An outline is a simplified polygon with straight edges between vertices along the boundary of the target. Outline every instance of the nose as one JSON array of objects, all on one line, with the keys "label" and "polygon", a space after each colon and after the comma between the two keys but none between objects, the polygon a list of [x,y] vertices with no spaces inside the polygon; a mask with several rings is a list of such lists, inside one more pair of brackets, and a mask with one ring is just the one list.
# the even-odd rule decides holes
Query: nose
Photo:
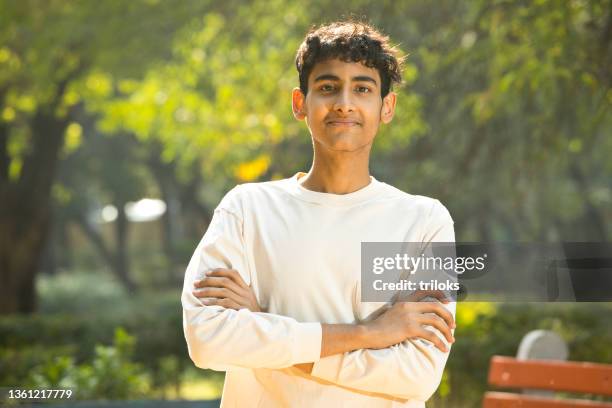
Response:
[{"label": "nose", "polygon": [[349,87],[347,87],[337,94],[337,98],[334,102],[333,108],[336,112],[343,113],[348,113],[354,111],[354,103],[352,98],[353,96],[351,91]]}]

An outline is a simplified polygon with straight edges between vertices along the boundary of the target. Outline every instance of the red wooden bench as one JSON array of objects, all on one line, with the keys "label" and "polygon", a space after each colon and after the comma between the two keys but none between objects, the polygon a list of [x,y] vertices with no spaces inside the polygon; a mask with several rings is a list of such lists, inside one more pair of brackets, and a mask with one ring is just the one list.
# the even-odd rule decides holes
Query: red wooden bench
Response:
[{"label": "red wooden bench", "polygon": [[[491,360],[488,379],[489,384],[503,388],[547,390],[612,396],[612,365],[581,362],[575,362],[544,360],[518,360],[510,357],[494,356]],[[612,402],[601,402],[582,399],[560,399],[504,392],[487,392],[484,397],[483,408],[573,408],[581,407],[588,408],[612,408]]]}]

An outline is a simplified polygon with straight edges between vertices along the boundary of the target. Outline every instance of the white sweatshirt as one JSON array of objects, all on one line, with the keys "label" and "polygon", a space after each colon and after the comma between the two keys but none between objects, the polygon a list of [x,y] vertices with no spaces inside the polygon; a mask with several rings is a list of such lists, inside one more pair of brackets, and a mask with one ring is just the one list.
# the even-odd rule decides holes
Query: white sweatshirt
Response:
[{"label": "white sweatshirt", "polygon": [[[197,367],[226,371],[221,407],[422,407],[438,387],[448,355],[422,340],[408,340],[385,349],[363,349],[321,358],[321,323],[359,323],[384,304],[360,302],[360,258],[361,242],[454,242],[453,219],[439,200],[405,193],[372,177],[370,184],[360,190],[344,195],[316,192],[302,187],[297,180],[305,173],[298,173],[291,178],[275,181],[240,185],[228,192],[216,209],[210,225],[187,267],[182,296],[183,326],[190,356]],[[205,306],[192,293],[194,280],[203,279],[205,271],[219,267],[235,269],[254,290],[259,304],[268,312],[257,313],[244,309],[237,311],[216,306]],[[315,361],[311,376],[291,366]],[[454,315],[456,303],[445,305]]]}]

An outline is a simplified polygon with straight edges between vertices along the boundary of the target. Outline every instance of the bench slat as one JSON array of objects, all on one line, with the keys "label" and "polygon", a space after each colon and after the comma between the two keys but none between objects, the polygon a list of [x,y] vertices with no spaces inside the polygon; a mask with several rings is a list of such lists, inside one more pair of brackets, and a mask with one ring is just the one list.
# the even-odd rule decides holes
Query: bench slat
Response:
[{"label": "bench slat", "polygon": [[612,365],[581,362],[567,362],[547,360],[518,360],[510,357],[494,356],[491,361],[488,380],[489,384],[507,388],[518,388],[537,389],[583,393],[590,393],[600,395],[612,395]]},{"label": "bench slat", "polygon": [[599,402],[593,401],[573,399],[561,399],[557,400],[543,397],[528,396],[517,394],[497,392],[487,392],[484,397],[483,408],[612,408],[612,403]]}]

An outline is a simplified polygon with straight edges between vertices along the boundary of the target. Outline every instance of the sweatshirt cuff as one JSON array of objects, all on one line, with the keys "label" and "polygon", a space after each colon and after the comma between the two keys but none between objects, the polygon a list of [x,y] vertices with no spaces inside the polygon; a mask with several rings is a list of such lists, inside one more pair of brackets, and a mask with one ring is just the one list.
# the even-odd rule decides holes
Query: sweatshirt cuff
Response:
[{"label": "sweatshirt cuff", "polygon": [[294,345],[294,364],[298,364],[315,362],[320,360],[322,336],[322,327],[320,323],[300,323],[297,330],[296,341]]},{"label": "sweatshirt cuff", "polygon": [[325,380],[333,382],[337,382],[341,368],[344,354],[338,354],[322,358],[318,361],[314,363],[312,370],[311,375]]}]

